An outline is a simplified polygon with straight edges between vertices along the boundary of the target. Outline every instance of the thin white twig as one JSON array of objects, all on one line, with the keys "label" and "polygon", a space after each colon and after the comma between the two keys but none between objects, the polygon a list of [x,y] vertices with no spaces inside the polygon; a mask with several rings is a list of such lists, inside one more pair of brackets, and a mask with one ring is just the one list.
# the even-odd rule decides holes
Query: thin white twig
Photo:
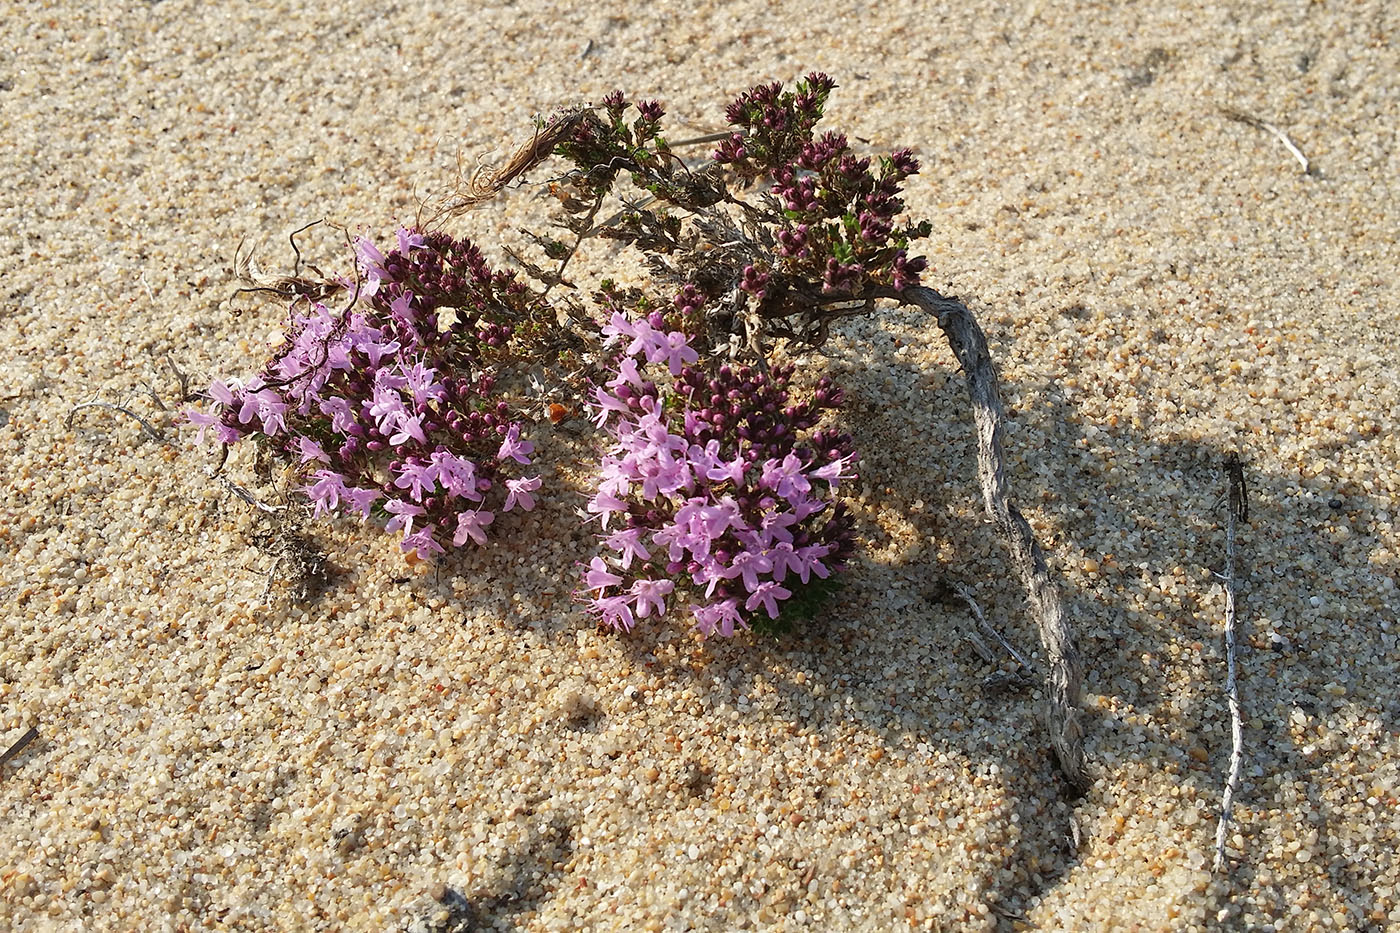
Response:
[{"label": "thin white twig", "polygon": [[[248,504],[253,506],[259,510],[267,513],[274,514],[287,510],[290,506],[283,505],[275,506],[264,503],[243,487],[222,476],[217,476],[222,485]],[[214,477],[214,473],[210,473],[210,477]]]},{"label": "thin white twig", "polygon": [[1227,118],[1268,132],[1275,136],[1295,158],[1300,163],[1304,174],[1311,174],[1311,165],[1309,160],[1284,132],[1276,126],[1260,119],[1236,110],[1226,108],[1221,111]]},{"label": "thin white twig", "polygon": [[1226,460],[1227,491],[1226,564],[1221,579],[1225,588],[1225,638],[1227,671],[1225,687],[1231,720],[1232,748],[1228,774],[1222,799],[1221,812],[1216,834],[1214,871],[1220,871],[1225,864],[1227,831],[1232,819],[1233,800],[1237,791],[1243,758],[1243,730],[1237,678],[1237,652],[1235,592],[1236,520],[1248,518],[1242,465],[1236,456],[1232,455]]},{"label": "thin white twig", "polygon": [[75,405],[71,408],[66,421],[66,427],[71,429],[75,415],[78,411],[89,408],[101,408],[118,412],[124,414],[138,422],[143,430],[154,440],[161,441],[165,438],[163,433],[129,408],[117,404],[94,400]]}]

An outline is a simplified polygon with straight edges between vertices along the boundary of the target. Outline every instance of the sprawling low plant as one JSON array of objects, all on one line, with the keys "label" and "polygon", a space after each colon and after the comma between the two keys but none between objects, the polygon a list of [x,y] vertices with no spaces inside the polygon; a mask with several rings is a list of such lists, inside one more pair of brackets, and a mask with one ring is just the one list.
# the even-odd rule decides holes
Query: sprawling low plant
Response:
[{"label": "sprawling low plant", "polygon": [[[604,627],[624,631],[653,616],[688,614],[701,636],[783,628],[821,602],[852,547],[851,523],[837,496],[856,459],[849,440],[831,421],[842,396],[828,381],[796,378],[794,358],[825,341],[832,322],[890,299],[931,312],[967,376],[983,497],[1029,598],[1047,658],[1047,722],[1057,761],[1077,792],[1089,787],[1078,714],[1082,668],[1062,603],[1029,525],[1009,499],[1001,445],[1003,414],[985,335],[965,305],[919,284],[927,262],[909,250],[932,226],[903,220],[902,186],[920,165],[907,148],[874,160],[855,152],[846,136],[817,130],[834,81],[815,73],[788,89],[777,83],[754,87],[728,105],[726,131],[707,160],[686,161],[663,133],[664,108],[654,100],[630,104],[620,92],[540,122],[534,137],[500,168],[464,178],[421,229],[404,229],[387,256],[362,238],[355,282],[298,281],[285,340],[260,374],[242,383],[215,382],[212,410],[190,412],[189,419],[227,445],[253,435],[295,466],[315,512],[381,516],[406,550],[428,556],[470,541],[483,544],[499,510],[532,509],[541,479],[520,472],[532,463],[525,418],[498,393],[496,380],[528,363],[574,397],[559,409],[589,407],[605,436],[595,488],[582,515],[600,526],[602,549],[585,567],[580,595]],[[548,182],[559,206],[558,231],[526,231],[536,253],[509,252],[518,272],[492,271],[475,245],[432,230],[488,201],[539,166],[557,158],[571,167]],[[589,238],[609,238],[630,248],[648,278],[634,293],[604,287],[590,304],[570,267]],[[322,302],[341,289],[351,298],[339,311]]]},{"label": "sprawling low plant", "polygon": [[[498,377],[559,343],[581,352],[567,387],[605,435],[597,483],[583,514],[601,527],[602,552],[587,563],[580,595],[604,627],[624,631],[652,616],[687,615],[701,635],[782,630],[822,601],[853,547],[852,521],[838,495],[856,460],[851,441],[834,423],[843,393],[826,378],[796,380],[797,366],[775,351],[820,345],[833,318],[861,311],[915,283],[925,261],[908,255],[908,245],[929,227],[900,222],[902,184],[919,166],[907,149],[876,161],[856,155],[840,133],[815,134],[834,81],[815,73],[790,90],[767,84],[742,94],[726,111],[732,128],[702,165],[688,164],[662,135],[663,106],[611,93],[596,106],[563,111],[539,126],[536,138],[496,175],[475,181],[438,216],[462,213],[552,157],[572,165],[548,185],[560,204],[562,236],[529,233],[542,258],[510,253],[519,272],[493,271],[473,243],[422,229],[402,229],[387,255],[365,237],[356,241],[357,278],[338,283],[351,298],[340,310],[323,303],[327,289],[303,290],[293,302],[285,339],[258,377],[213,385],[214,408],[188,417],[226,445],[254,436],[292,463],[316,515],[340,512],[382,519],[406,550],[427,557],[468,541],[484,543],[498,511],[531,510],[541,481],[520,471],[532,463],[525,418],[494,392]],[[609,238],[636,251],[651,281],[625,294],[607,284],[585,305],[566,274],[584,239]],[[609,198],[619,209],[600,221]]]}]

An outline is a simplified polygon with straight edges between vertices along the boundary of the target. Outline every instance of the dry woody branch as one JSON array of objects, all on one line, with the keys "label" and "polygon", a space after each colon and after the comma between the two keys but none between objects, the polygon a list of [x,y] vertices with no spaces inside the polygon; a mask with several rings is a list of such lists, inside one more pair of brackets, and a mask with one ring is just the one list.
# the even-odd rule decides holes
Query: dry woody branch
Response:
[{"label": "dry woody branch", "polygon": [[1237,677],[1238,649],[1236,622],[1236,524],[1248,521],[1247,493],[1242,462],[1236,454],[1230,454],[1224,465],[1227,486],[1226,495],[1226,561],[1223,574],[1218,575],[1225,589],[1225,624],[1224,633],[1227,669],[1225,689],[1230,715],[1232,747],[1216,836],[1214,870],[1218,872],[1224,867],[1226,858],[1226,836],[1232,820],[1232,809],[1243,761],[1243,729]]},{"label": "dry woody branch", "polygon": [[965,374],[978,440],[978,469],[986,511],[1009,547],[1014,568],[1025,588],[1047,660],[1045,720],[1058,766],[1074,791],[1083,794],[1090,786],[1083,746],[1083,735],[1079,717],[1082,689],[1082,663],[1059,592],[1049,572],[1045,557],[1029,525],[1011,501],[1003,456],[1004,416],[997,380],[984,333],[964,303],[941,295],[928,287],[918,286],[905,291],[905,299],[935,316]]}]

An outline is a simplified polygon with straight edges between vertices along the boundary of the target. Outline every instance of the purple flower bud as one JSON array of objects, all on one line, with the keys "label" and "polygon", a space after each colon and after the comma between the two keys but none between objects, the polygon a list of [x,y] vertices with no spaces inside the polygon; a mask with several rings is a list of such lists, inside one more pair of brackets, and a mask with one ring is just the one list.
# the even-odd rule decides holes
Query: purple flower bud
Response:
[{"label": "purple flower bud", "polygon": [[919,280],[919,274],[927,268],[927,260],[922,257],[908,258],[905,251],[901,250],[897,255],[892,265],[893,288],[900,290],[918,284]]},{"label": "purple flower bud", "polygon": [[740,288],[752,295],[760,302],[765,298],[767,293],[766,288],[770,279],[769,273],[760,271],[750,264],[743,270]]},{"label": "purple flower bud", "polygon": [[[747,158],[747,152],[745,147],[743,134],[735,132],[718,146],[712,155],[712,159],[717,163],[726,164],[740,162]],[[734,123],[739,121],[730,118],[729,122]]]}]

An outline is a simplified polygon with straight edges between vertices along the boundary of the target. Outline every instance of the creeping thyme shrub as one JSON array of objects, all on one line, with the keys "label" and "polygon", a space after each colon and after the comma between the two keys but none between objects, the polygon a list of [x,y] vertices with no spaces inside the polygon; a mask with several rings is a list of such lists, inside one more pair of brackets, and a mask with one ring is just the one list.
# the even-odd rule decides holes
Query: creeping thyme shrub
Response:
[{"label": "creeping thyme shrub", "polygon": [[402,533],[401,548],[425,557],[443,552],[447,544],[485,543],[497,510],[532,509],[541,479],[521,473],[531,463],[532,443],[521,436],[525,425],[511,418],[506,402],[492,398],[497,368],[512,361],[517,325],[534,321],[540,304],[535,295],[511,273],[491,270],[476,245],[441,234],[399,229],[395,248],[385,255],[367,238],[357,240],[358,277],[347,289],[354,300],[342,311],[303,297],[293,302],[284,341],[260,374],[242,383],[215,382],[210,393],[216,404],[212,412],[188,412],[189,420],[227,445],[254,436],[297,465],[305,481],[300,487],[318,516],[338,512],[386,519],[385,530]]},{"label": "creeping thyme shrub", "polygon": [[[492,271],[475,245],[442,233],[402,229],[387,256],[366,238],[357,241],[357,281],[341,283],[351,300],[338,311],[308,295],[293,302],[286,339],[259,375],[242,383],[214,383],[214,408],[188,417],[227,445],[253,436],[296,465],[314,512],[379,516],[407,550],[429,557],[457,544],[485,543],[498,511],[531,510],[542,481],[524,473],[533,452],[524,418],[495,394],[498,374],[566,345],[578,352],[566,388],[601,433],[596,483],[580,513],[599,536],[600,550],[584,566],[578,596],[603,627],[619,631],[665,615],[687,617],[701,636],[783,630],[820,604],[853,549],[852,520],[838,493],[854,477],[855,451],[836,420],[843,393],[826,378],[797,380],[796,355],[823,342],[831,322],[915,285],[926,264],[908,249],[930,226],[903,221],[902,186],[920,167],[908,149],[875,160],[855,155],[845,135],[817,130],[834,81],[814,73],[789,90],[778,84],[755,86],[725,111],[732,130],[709,156],[688,162],[664,136],[664,107],[611,93],[595,106],[556,113],[502,170],[464,185],[465,196],[444,214],[465,213],[552,157],[570,166],[549,180],[563,234],[527,233],[543,258],[510,253],[518,272]],[[566,275],[583,239],[610,238],[640,259],[650,281],[625,293],[607,283],[586,303]]]}]

